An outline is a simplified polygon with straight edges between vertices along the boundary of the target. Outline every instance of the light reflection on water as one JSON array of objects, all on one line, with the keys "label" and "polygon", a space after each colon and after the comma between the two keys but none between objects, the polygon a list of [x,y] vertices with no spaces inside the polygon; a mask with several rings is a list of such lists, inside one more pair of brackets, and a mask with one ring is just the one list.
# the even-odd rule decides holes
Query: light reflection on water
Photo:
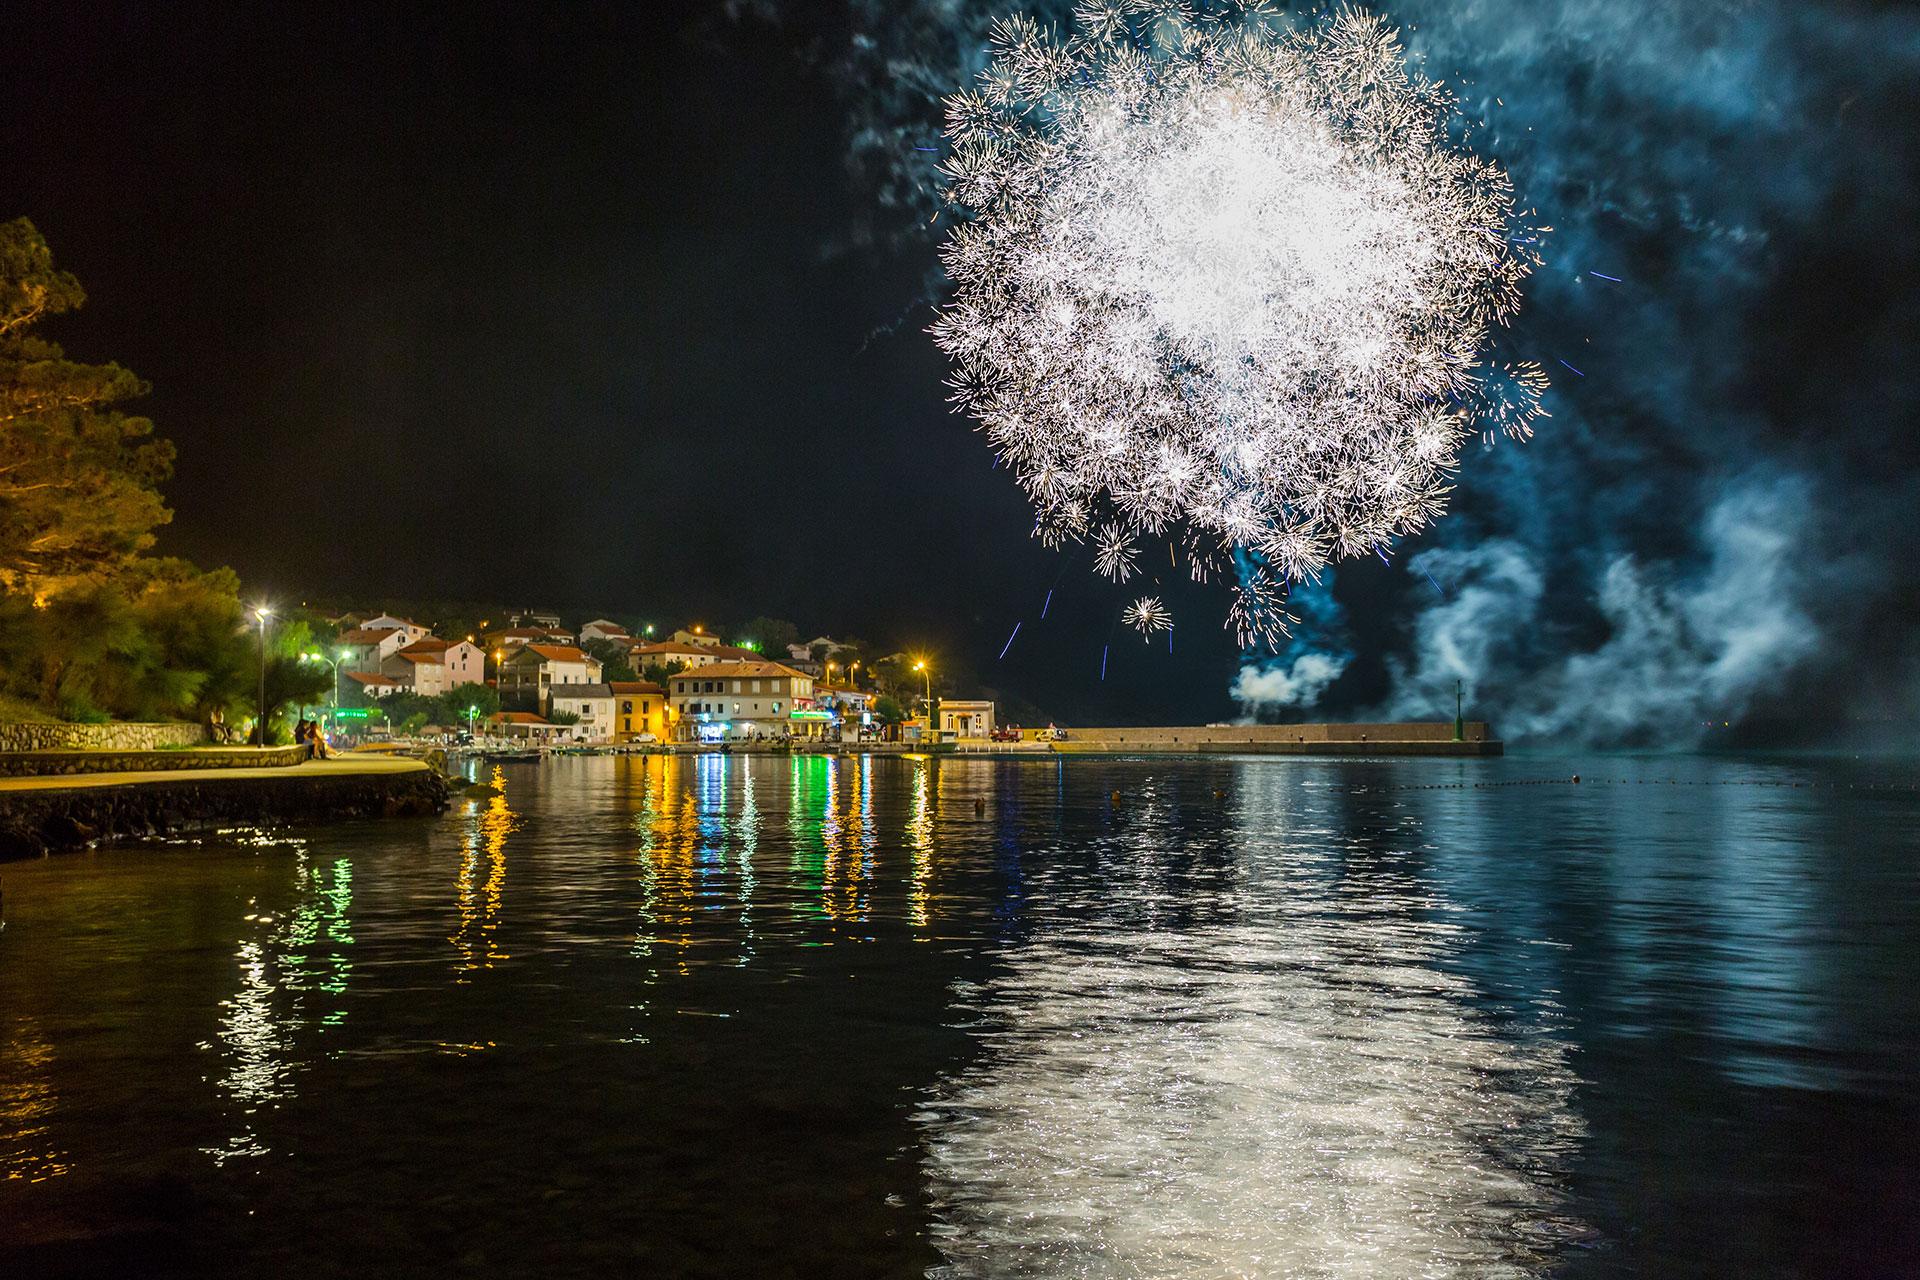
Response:
[{"label": "light reflection on water", "polygon": [[[953,1276],[1511,1276],[1536,1274],[1580,1228],[1565,1208],[1562,1183],[1583,1131],[1569,1104],[1575,1080],[1551,1003],[1542,1003],[1529,1026],[1501,1025],[1478,1008],[1472,983],[1440,967],[1464,933],[1403,848],[1351,859],[1308,805],[1241,804],[1231,820],[1234,856],[1199,876],[1181,871],[1194,854],[1180,820],[1151,782],[1130,799],[1127,826],[1102,847],[1097,880],[1039,865],[1027,886],[1037,927],[1005,953],[995,976],[960,993],[984,1051],[980,1061],[940,1082],[922,1113],[937,1239]],[[1206,911],[1177,920],[1179,893],[1205,893]]]},{"label": "light reflection on water", "polygon": [[[1524,780],[1531,762],[1004,761],[697,756],[489,767],[493,794],[461,798],[440,821],[315,828],[291,839],[244,834],[4,867],[12,924],[0,937],[0,1170],[0,1273],[14,1241],[41,1248],[141,1218],[155,1167],[181,1182],[180,1237],[225,1252],[240,1275],[301,1263],[320,1273],[420,1273],[477,1254],[494,1274],[633,1273],[999,1276],[1579,1276],[1693,1270],[1710,1254],[1741,1274],[1847,1274],[1845,1222],[1897,1260],[1912,1237],[1898,1194],[1916,1161],[1877,1144],[1916,1129],[1916,803],[1842,792],[1847,773],[1734,762],[1661,762],[1695,784],[1477,791],[1470,780]],[[1820,779],[1827,790],[1763,790],[1786,776]],[[344,1220],[368,1231],[314,1233],[306,1224]]]},{"label": "light reflection on water", "polygon": [[252,929],[239,939],[235,955],[240,985],[237,993],[222,1002],[216,1040],[199,1046],[225,1061],[217,1086],[229,1098],[229,1127],[238,1128],[219,1145],[201,1148],[217,1162],[266,1155],[271,1149],[260,1134],[259,1114],[293,1095],[295,1074],[303,1068],[294,1041],[302,1028],[333,1029],[345,1022],[346,1009],[331,999],[347,992],[352,970],[352,863],[344,856],[318,866],[302,841],[255,838],[246,842],[256,848],[281,849],[292,859],[294,895],[292,909],[278,913],[255,909],[242,918]]}]

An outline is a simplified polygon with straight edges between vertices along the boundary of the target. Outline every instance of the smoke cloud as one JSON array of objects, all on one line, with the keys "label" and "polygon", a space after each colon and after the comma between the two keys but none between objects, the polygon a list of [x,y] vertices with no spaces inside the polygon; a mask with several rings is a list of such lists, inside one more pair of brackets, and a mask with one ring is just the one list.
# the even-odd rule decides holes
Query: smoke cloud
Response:
[{"label": "smoke cloud", "polygon": [[1535,553],[1511,539],[1497,538],[1475,547],[1435,549],[1415,556],[1412,567],[1455,585],[1450,598],[1417,616],[1411,654],[1392,660],[1395,695],[1378,713],[1384,717],[1427,717],[1460,679],[1472,704],[1499,706],[1505,732],[1522,737],[1660,745],[1697,736],[1700,730],[1736,718],[1760,695],[1777,690],[1816,649],[1821,631],[1802,602],[1814,591],[1796,548],[1813,536],[1805,481],[1789,479],[1740,484],[1715,503],[1701,526],[1701,566],[1691,571],[1672,561],[1644,562],[1629,554],[1612,558],[1598,572],[1596,604],[1607,635],[1596,647],[1569,652],[1552,641],[1553,620],[1546,610],[1545,574]]}]

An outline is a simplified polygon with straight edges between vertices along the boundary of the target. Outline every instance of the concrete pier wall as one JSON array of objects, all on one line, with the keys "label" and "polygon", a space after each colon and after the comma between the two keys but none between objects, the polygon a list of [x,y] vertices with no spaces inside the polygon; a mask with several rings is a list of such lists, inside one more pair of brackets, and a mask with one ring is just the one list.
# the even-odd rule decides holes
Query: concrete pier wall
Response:
[{"label": "concrete pier wall", "polygon": [[218,771],[183,773],[179,778],[122,785],[83,785],[0,791],[0,861],[40,856],[101,841],[176,834],[215,827],[248,826],[271,828],[329,822],[350,818],[424,816],[444,811],[450,797],[447,783],[438,773],[424,766],[367,772],[286,770],[278,776],[224,776]]},{"label": "concrete pier wall", "polygon": [[1264,725],[1074,728],[1066,740],[1051,744],[1061,754],[1111,754],[1122,753],[1253,754],[1350,757],[1381,756],[1485,757],[1503,755],[1503,744],[1493,737],[1487,722],[1466,722],[1457,742],[1452,722],[1416,722],[1408,723],[1329,723]]}]

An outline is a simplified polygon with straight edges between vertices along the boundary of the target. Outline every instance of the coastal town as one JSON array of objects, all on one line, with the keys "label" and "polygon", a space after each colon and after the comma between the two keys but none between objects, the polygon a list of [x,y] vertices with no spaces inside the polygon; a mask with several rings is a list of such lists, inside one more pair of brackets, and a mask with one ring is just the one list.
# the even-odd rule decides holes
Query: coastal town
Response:
[{"label": "coastal town", "polygon": [[[749,628],[762,634],[726,638],[698,623],[663,632],[654,625],[596,617],[571,626],[554,611],[526,610],[476,622],[474,630],[454,632],[397,614],[357,611],[301,619],[316,641],[299,657],[330,669],[335,681],[323,704],[303,709],[335,734],[358,740],[399,735],[469,744],[491,742],[543,746],[697,746],[850,742],[952,743],[1018,741],[1023,731],[997,721],[992,699],[938,697],[932,661],[903,651],[873,657],[861,644],[822,636],[802,641],[791,624],[762,618]],[[1044,728],[1024,731],[1029,739],[1047,734]]]}]

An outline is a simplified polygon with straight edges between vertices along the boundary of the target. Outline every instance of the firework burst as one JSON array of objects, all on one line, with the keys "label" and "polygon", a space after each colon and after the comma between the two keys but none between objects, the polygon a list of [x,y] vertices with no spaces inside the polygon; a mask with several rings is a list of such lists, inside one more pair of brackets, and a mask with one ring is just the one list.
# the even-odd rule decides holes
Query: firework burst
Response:
[{"label": "firework burst", "polygon": [[1122,620],[1125,624],[1138,630],[1144,638],[1149,639],[1155,634],[1169,630],[1172,625],[1172,614],[1158,597],[1143,597],[1136,600],[1123,611]]},{"label": "firework burst", "polygon": [[1448,140],[1453,98],[1407,66],[1394,32],[1373,16],[1350,10],[1290,27],[1256,4],[1234,19],[1195,14],[1182,4],[1089,0],[1066,38],[1018,16],[996,26],[994,59],[978,85],[948,100],[947,196],[960,215],[942,255],[956,290],[932,331],[955,365],[949,385],[1027,492],[1048,545],[1094,538],[1096,569],[1120,582],[1135,572],[1140,539],[1161,537],[1186,554],[1196,580],[1232,570],[1238,596],[1228,618],[1246,644],[1284,632],[1286,591],[1334,558],[1375,553],[1442,514],[1463,441],[1482,429],[1527,437],[1546,379],[1535,364],[1488,364],[1490,334],[1513,314],[1535,258],[1503,171]]}]

